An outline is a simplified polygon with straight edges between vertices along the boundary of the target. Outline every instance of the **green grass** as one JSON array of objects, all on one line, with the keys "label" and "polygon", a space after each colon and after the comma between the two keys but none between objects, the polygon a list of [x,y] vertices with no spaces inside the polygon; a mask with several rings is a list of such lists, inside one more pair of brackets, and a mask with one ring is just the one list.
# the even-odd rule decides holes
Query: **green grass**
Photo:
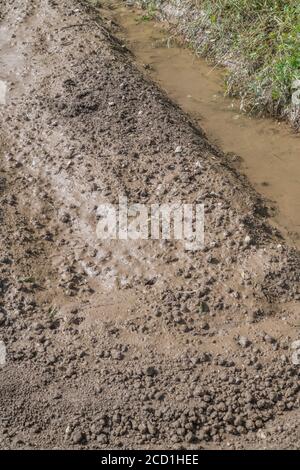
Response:
[{"label": "green grass", "polygon": [[[236,70],[228,76],[228,85],[230,93],[242,96],[253,110],[262,111],[266,108],[271,113],[282,113],[291,103],[293,82],[300,77],[300,0],[285,1],[279,0],[218,0],[216,1],[203,1],[203,7],[211,20],[211,31],[218,44],[225,40],[231,52],[241,59],[241,70]],[[217,46],[215,42],[213,49]]]},{"label": "green grass", "polygon": [[145,5],[146,12],[145,14],[138,17],[138,21],[143,21],[145,22],[150,21],[154,19],[157,13],[157,9],[154,1],[149,1],[148,0],[147,5]]},{"label": "green grass", "polygon": [[[300,110],[294,110],[292,104],[293,82],[300,78],[300,0],[200,0],[196,1],[158,0],[154,3],[157,8],[167,4],[186,10],[185,14],[178,20],[177,28],[189,41],[200,55],[209,57],[219,62],[230,64],[226,84],[228,94],[242,98],[242,105],[245,110],[255,113],[272,115],[280,118],[284,117],[293,121],[296,127],[300,127]],[[142,0],[144,6],[151,3],[153,9],[153,1]]]}]

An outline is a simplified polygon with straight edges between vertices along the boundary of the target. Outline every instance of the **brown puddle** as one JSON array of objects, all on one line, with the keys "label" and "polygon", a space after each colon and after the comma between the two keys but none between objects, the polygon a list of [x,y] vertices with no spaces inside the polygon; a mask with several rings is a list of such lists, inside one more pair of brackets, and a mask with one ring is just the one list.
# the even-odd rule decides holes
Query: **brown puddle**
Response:
[{"label": "brown puddle", "polygon": [[246,174],[251,182],[259,192],[274,203],[277,209],[272,221],[294,246],[300,247],[300,135],[294,134],[286,124],[269,119],[252,118],[239,112],[239,103],[235,100],[223,97],[223,77],[224,71],[195,56],[190,50],[179,45],[170,40],[170,36],[160,23],[143,19],[143,11],[136,8],[128,8],[119,0],[104,1],[101,11],[102,16],[117,23],[121,28],[118,34],[134,54],[138,62],[146,65],[152,78],[157,82],[180,107],[198,121],[210,140],[226,152],[232,152],[242,157],[241,171]]}]

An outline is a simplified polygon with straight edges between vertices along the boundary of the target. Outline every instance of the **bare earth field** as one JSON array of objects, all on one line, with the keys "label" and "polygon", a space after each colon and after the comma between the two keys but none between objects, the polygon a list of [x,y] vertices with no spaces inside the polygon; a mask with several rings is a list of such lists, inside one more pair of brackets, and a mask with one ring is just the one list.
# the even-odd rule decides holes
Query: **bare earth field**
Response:
[{"label": "bare earth field", "polygon": [[[269,224],[265,202],[219,150],[209,143],[202,131],[147,78],[125,46],[111,34],[110,27],[80,1],[22,0],[1,0],[0,5],[0,296],[0,339],[7,349],[6,362],[0,365],[0,444],[2,449],[30,448],[147,449],[210,449],[299,448],[299,365],[292,350],[292,343],[299,339],[300,257]],[[104,202],[117,203],[120,196],[127,196],[129,202],[159,203],[177,200],[205,204],[205,249],[194,252],[186,251],[180,241],[101,241],[96,237],[97,207]]]}]

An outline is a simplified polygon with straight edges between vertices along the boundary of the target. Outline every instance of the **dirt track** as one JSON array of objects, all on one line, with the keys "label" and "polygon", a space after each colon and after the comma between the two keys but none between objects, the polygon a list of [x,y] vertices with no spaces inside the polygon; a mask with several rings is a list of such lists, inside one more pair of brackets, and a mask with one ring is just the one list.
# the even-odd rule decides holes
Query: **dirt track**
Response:
[{"label": "dirt track", "polygon": [[[0,338],[7,347],[7,361],[0,369],[0,448],[246,448],[262,447],[299,448],[299,366],[292,363],[291,343],[299,338],[299,254],[289,249],[268,224],[264,203],[219,151],[209,144],[202,132],[134,65],[131,55],[111,34],[107,26],[77,1],[9,0],[0,3],[0,79],[7,84],[6,103],[0,106],[1,271]],[[179,200],[190,203],[204,202],[206,209],[206,248],[195,253],[186,252],[179,242],[101,242],[96,238],[97,206],[104,202],[117,203],[120,195],[126,195],[130,202],[152,203]],[[174,152],[179,145],[183,152]]]}]

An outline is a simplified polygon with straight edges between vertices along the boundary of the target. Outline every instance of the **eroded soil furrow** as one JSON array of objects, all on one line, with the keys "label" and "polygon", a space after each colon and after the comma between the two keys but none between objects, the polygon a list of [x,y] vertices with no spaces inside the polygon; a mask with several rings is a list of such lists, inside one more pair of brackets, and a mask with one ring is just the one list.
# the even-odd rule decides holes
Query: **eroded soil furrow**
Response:
[{"label": "eroded soil furrow", "polygon": [[[80,2],[35,1],[8,1],[1,9],[1,61],[0,79],[7,84],[5,104],[0,104],[1,210],[0,270],[1,274],[0,337],[7,349],[7,361],[0,368],[0,439],[2,448],[210,448],[299,447],[299,366],[293,363],[291,345],[299,336],[299,254],[286,246],[280,234],[268,224],[264,201],[184,113],[136,67],[129,52],[94,11]],[[120,196],[127,196],[129,202],[156,203],[179,201],[205,204],[206,238],[204,251],[186,252],[181,242],[134,241],[128,242],[99,240],[96,235],[97,207],[104,202],[116,204]],[[19,57],[12,63],[8,58],[18,45]]]}]

